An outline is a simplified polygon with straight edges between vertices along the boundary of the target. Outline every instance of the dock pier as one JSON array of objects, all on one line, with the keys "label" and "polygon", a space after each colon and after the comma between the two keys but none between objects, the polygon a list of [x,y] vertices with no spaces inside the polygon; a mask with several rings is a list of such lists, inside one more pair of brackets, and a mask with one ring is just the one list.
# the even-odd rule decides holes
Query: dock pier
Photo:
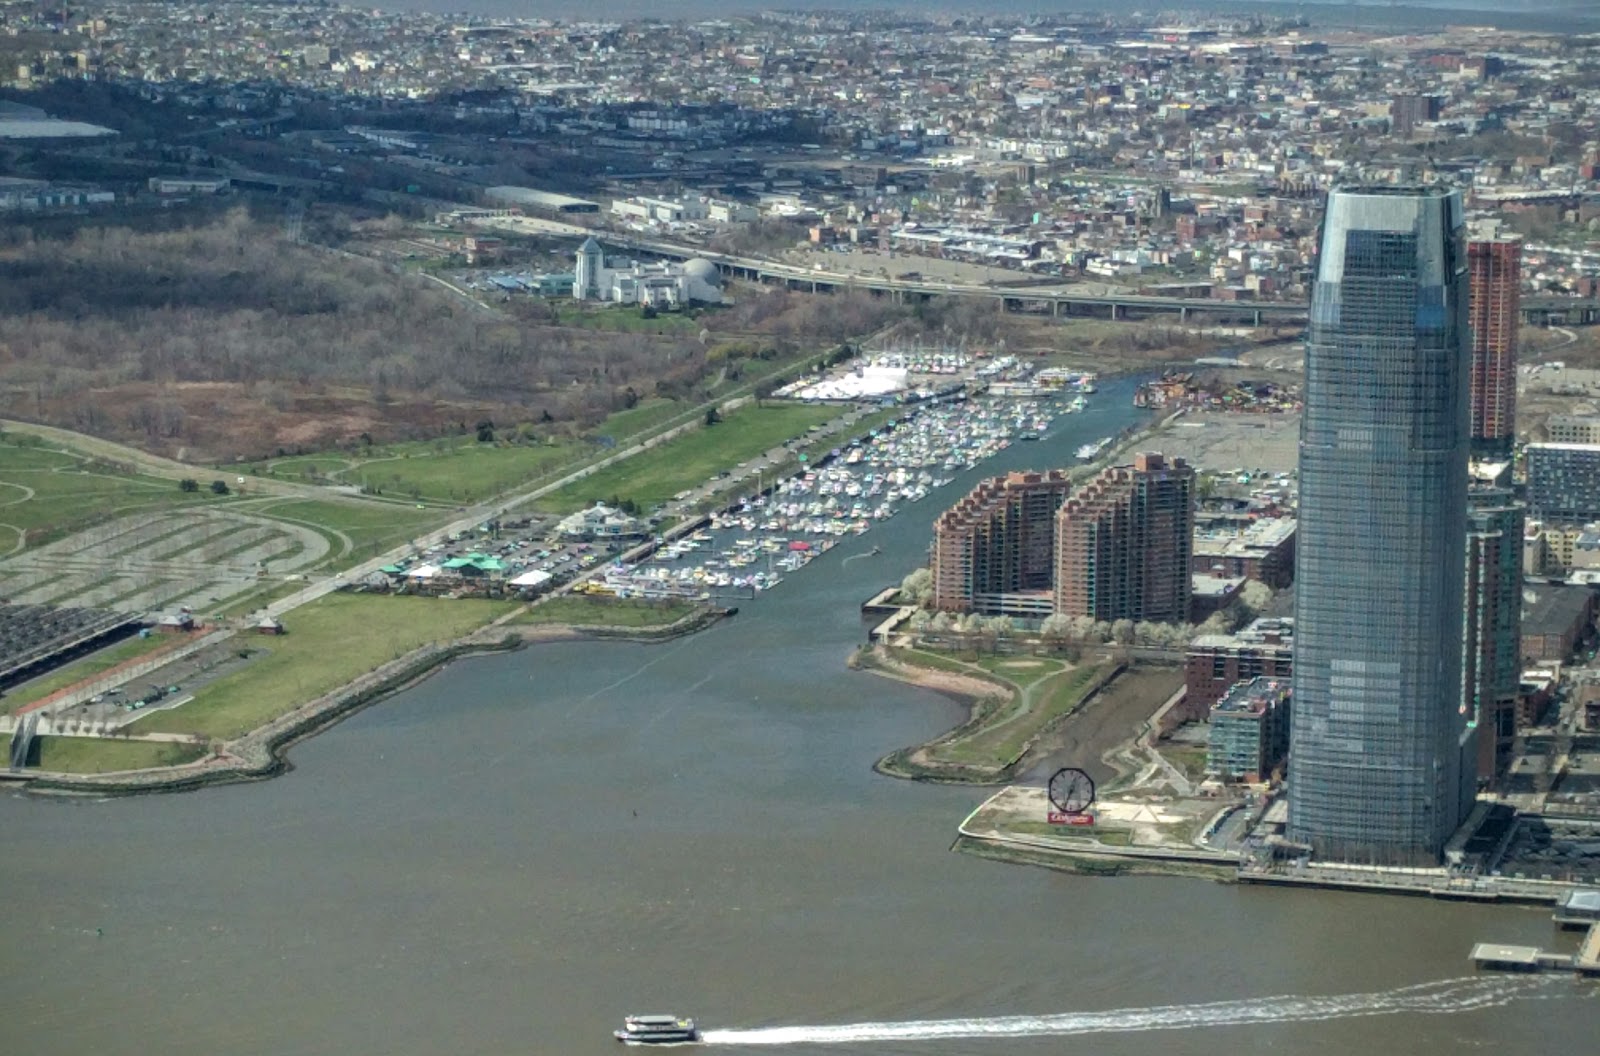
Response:
[{"label": "dock pier", "polygon": [[1564,898],[1553,914],[1553,920],[1560,929],[1580,927],[1587,929],[1577,951],[1570,955],[1547,952],[1537,947],[1481,942],[1473,947],[1469,958],[1478,970],[1529,972],[1548,970],[1572,971],[1583,977],[1600,977],[1600,891],[1579,890],[1571,892]]}]

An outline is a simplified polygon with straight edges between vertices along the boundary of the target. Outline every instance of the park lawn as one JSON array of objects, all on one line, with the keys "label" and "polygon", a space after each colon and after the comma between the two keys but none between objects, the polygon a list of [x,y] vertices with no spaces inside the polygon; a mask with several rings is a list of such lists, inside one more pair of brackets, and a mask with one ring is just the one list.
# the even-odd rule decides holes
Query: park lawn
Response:
[{"label": "park lawn", "polygon": [[517,602],[356,594],[331,594],[285,615],[286,634],[280,637],[240,640],[240,645],[265,650],[242,669],[197,689],[193,700],[177,708],[156,712],[133,723],[134,732],[179,732],[226,740],[236,738],[387,663],[432,642],[449,643],[511,611]]},{"label": "park lawn", "polygon": [[591,505],[594,501],[631,500],[641,509],[649,510],[679,492],[707,482],[720,470],[733,468],[840,414],[837,408],[807,405],[744,407],[713,426],[697,428],[650,449],[599,470],[584,479],[570,483],[536,501],[538,509],[565,514]]},{"label": "park lawn", "polygon": [[142,638],[137,635],[58,668],[45,675],[7,691],[3,699],[3,710],[12,713],[63,688],[91,678],[128,660],[148,654],[164,646],[174,644],[171,638],[158,635]]},{"label": "park lawn", "polygon": [[1132,845],[1132,833],[1125,829],[1108,829],[1097,826],[1077,828],[1071,826],[1050,824],[1046,821],[1011,821],[1003,826],[1006,835],[1026,835],[1064,838],[1087,844],[1097,843],[1106,846],[1126,847]]},{"label": "park lawn", "polygon": [[688,415],[695,407],[677,400],[661,397],[654,397],[641,401],[632,408],[614,412],[592,431],[597,436],[608,436],[617,441],[623,441],[642,433],[655,430],[676,418]]},{"label": "park lawn", "polygon": [[570,464],[589,452],[588,445],[565,439],[542,443],[480,442],[468,435],[372,447],[350,455],[323,454],[277,459],[246,467],[248,472],[284,480],[313,481],[360,486],[375,494],[392,498],[451,505],[483,501]]},{"label": "park lawn", "polygon": [[39,770],[51,772],[85,774],[102,773],[176,766],[192,762],[202,757],[206,750],[204,744],[158,741],[120,740],[113,738],[63,737],[46,735],[38,738]]},{"label": "park lawn", "polygon": [[[278,479],[292,480],[317,481],[338,476],[356,462],[351,458],[330,455],[326,456],[300,456],[273,460],[263,463],[258,470]],[[253,472],[257,471],[256,467],[252,467]]]},{"label": "park lawn", "polygon": [[467,503],[484,501],[544,475],[582,456],[585,448],[572,442],[502,445],[471,440],[434,449],[425,448],[415,452],[365,461],[339,475],[342,483],[359,485],[376,494],[445,503]]},{"label": "park lawn", "polygon": [[[448,514],[434,508],[418,509],[413,505],[355,499],[341,500],[278,500],[255,508],[251,512],[270,518],[275,518],[324,530],[333,543],[332,560],[372,557],[411,539],[421,536],[444,522]],[[339,535],[349,538],[350,547],[346,549]]]},{"label": "park lawn", "polygon": [[584,626],[657,627],[672,624],[699,608],[696,603],[677,599],[624,599],[577,595],[561,595],[541,602],[518,614],[513,622],[524,624],[544,624]]},{"label": "park lawn", "polygon": [[890,648],[890,654],[900,661],[913,666],[924,666],[940,670],[972,676],[982,677],[982,672],[974,670],[973,665],[955,657],[923,650],[907,648]]},{"label": "park lawn", "polygon": [[953,762],[985,766],[1008,766],[1020,756],[1026,744],[1042,730],[1071,711],[1081,703],[1089,687],[1101,672],[1101,667],[1092,665],[1049,674],[1037,679],[1025,680],[1008,671],[1007,676],[1021,685],[1019,699],[968,736],[941,746],[938,754]]},{"label": "park lawn", "polygon": [[996,656],[984,656],[977,661],[978,665],[989,672],[1019,683],[1029,684],[1058,671],[1064,666],[1060,660],[1027,656]]},{"label": "park lawn", "polygon": [[203,489],[196,493],[181,492],[176,481],[136,474],[125,474],[61,448],[16,442],[18,434],[8,433],[0,443],[0,524],[12,530],[0,529],[0,555],[16,544],[16,532],[25,532],[30,545],[122,514],[225,501]]}]

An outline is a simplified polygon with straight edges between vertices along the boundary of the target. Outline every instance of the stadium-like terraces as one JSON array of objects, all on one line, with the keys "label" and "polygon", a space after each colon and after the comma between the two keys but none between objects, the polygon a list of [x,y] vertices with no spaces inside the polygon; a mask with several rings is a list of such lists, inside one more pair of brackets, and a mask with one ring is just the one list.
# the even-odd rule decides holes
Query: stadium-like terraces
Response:
[{"label": "stadium-like terraces", "polygon": [[0,686],[10,685],[36,674],[95,645],[120,634],[126,634],[139,622],[136,616],[102,610],[34,605],[0,604]]}]

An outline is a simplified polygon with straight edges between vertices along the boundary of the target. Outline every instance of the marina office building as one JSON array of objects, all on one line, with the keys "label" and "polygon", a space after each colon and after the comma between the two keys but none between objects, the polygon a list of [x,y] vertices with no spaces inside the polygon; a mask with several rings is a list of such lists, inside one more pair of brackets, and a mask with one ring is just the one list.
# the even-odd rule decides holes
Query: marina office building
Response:
[{"label": "marina office building", "polygon": [[1396,866],[1435,865],[1472,802],[1477,768],[1475,732],[1462,708],[1463,586],[1465,577],[1470,355],[1467,266],[1461,196],[1443,187],[1375,186],[1334,190],[1325,211],[1306,342],[1306,389],[1302,427],[1293,692],[1294,705],[1287,838],[1319,859]]}]

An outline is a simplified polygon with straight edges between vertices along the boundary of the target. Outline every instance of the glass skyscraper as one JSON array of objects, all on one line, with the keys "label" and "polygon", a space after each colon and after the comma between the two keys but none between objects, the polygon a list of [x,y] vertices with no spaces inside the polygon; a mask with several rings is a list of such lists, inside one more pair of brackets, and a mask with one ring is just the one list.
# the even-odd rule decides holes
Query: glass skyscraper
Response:
[{"label": "glass skyscraper", "polygon": [[1311,848],[1316,859],[1391,865],[1435,864],[1471,801],[1474,767],[1473,731],[1462,708],[1463,587],[1469,432],[1468,289],[1461,200],[1444,188],[1381,186],[1335,190],[1326,209],[1306,344],[1306,393],[1302,428],[1288,837]]}]

